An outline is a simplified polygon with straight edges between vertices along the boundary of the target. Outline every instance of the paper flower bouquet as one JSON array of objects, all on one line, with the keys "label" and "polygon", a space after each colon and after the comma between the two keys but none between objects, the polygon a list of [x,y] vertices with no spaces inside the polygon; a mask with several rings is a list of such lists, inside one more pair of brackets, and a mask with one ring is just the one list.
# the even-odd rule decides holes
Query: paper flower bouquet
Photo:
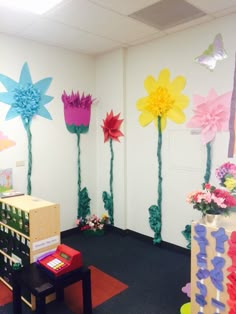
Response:
[{"label": "paper flower bouquet", "polygon": [[216,176],[219,181],[220,181],[220,185],[224,187],[233,194],[236,195],[236,165],[232,163],[228,162],[226,162],[216,169]]},{"label": "paper flower bouquet", "polygon": [[191,204],[193,204],[193,208],[198,210],[198,211],[202,212],[203,215],[210,214],[218,215],[220,214],[224,215],[228,215],[231,208],[236,206],[236,198],[229,192],[225,190],[217,188],[216,187],[209,184],[204,183],[202,189],[190,193],[187,197],[187,202]]}]

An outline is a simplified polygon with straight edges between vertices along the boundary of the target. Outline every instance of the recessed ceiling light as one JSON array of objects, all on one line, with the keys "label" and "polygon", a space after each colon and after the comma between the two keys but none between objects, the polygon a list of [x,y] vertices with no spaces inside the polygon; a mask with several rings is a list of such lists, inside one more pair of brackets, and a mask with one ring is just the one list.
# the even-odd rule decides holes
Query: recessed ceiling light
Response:
[{"label": "recessed ceiling light", "polygon": [[0,6],[4,6],[11,9],[18,9],[26,11],[29,11],[36,14],[42,14],[46,12],[54,7],[64,0],[0,0]]}]

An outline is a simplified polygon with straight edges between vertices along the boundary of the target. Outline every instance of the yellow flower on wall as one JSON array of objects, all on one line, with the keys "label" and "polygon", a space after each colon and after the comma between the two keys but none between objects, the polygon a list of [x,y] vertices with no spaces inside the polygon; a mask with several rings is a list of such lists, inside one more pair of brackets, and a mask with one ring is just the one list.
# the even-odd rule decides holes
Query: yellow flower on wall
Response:
[{"label": "yellow flower on wall", "polygon": [[137,101],[136,106],[137,110],[141,111],[139,118],[139,122],[141,126],[145,127],[153,121],[156,127],[157,125],[157,117],[161,117],[161,131],[166,127],[166,119],[168,118],[174,122],[178,124],[184,123],[185,119],[185,115],[182,110],[187,107],[189,102],[189,98],[185,95],[180,92],[184,89],[186,83],[186,79],[182,76],[177,76],[171,83],[170,78],[170,72],[167,68],[160,71],[157,81],[152,75],[147,77],[144,82],[144,86],[148,94],[148,96],[141,98]]},{"label": "yellow flower on wall", "polygon": [[144,86],[148,94],[147,96],[139,99],[136,104],[137,110],[141,111],[139,118],[139,123],[144,127],[151,123],[153,121],[155,126],[157,127],[158,138],[157,149],[158,173],[158,178],[157,195],[158,193],[157,204],[149,206],[149,224],[154,233],[154,238],[153,240],[154,244],[160,243],[162,240],[161,232],[162,228],[162,160],[161,156],[162,140],[162,132],[165,128],[167,118],[178,124],[185,122],[185,115],[183,111],[187,106],[189,102],[189,98],[185,95],[181,93],[187,83],[183,76],[177,76],[171,83],[170,78],[170,71],[167,69],[162,69],[156,81],[151,75],[147,77],[144,82]]}]

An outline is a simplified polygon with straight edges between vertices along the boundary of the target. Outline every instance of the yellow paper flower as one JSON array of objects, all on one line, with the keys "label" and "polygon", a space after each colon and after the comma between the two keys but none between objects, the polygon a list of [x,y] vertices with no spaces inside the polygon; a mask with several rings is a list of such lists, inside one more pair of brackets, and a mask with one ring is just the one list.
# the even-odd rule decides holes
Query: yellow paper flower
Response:
[{"label": "yellow paper flower", "polygon": [[189,98],[185,95],[180,93],[184,88],[186,84],[186,79],[182,76],[178,76],[170,83],[170,71],[167,69],[163,69],[159,74],[157,81],[151,76],[147,77],[144,82],[144,86],[148,94],[148,96],[141,98],[137,101],[136,106],[137,110],[142,112],[139,117],[139,123],[144,127],[153,121],[156,127],[157,125],[157,118],[160,117],[161,119],[161,131],[166,127],[166,118],[168,118],[179,125],[185,121],[185,115],[182,110],[186,108],[189,102]]},{"label": "yellow paper flower", "polygon": [[224,183],[224,184],[229,191],[231,191],[235,189],[236,187],[236,179],[232,177],[227,177]]}]

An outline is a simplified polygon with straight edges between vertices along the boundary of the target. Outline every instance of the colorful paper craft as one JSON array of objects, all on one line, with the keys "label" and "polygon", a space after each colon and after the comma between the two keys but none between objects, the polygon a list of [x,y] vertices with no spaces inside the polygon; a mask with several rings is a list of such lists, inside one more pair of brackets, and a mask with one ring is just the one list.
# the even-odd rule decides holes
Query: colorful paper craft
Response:
[{"label": "colorful paper craft", "polygon": [[0,151],[2,151],[13,146],[15,146],[16,143],[12,140],[8,138],[8,137],[3,134],[4,133],[0,131]]}]

